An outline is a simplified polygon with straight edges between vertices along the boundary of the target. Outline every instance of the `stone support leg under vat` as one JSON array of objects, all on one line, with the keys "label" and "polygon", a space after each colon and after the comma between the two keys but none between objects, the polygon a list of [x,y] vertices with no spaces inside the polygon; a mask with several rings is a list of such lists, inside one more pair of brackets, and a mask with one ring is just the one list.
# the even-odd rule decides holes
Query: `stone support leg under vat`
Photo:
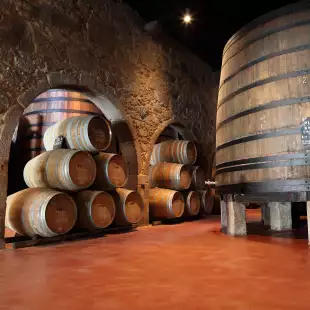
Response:
[{"label": "stone support leg under vat", "polygon": [[246,225],[246,209],[244,204],[237,202],[233,200],[232,195],[228,195],[224,197],[224,200],[221,200],[221,221],[222,231],[230,235],[235,236],[241,236],[247,234]]},{"label": "stone support leg under vat", "polygon": [[280,231],[292,229],[292,223],[291,206],[291,202],[268,202],[268,207],[270,211],[270,224],[271,230],[278,231]]}]

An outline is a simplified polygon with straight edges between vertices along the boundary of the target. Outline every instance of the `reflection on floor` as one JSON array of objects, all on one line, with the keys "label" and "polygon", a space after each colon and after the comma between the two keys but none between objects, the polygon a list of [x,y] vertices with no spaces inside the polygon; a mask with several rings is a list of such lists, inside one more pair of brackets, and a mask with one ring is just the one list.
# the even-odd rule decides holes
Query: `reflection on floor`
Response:
[{"label": "reflection on floor", "polygon": [[310,297],[310,261],[306,234],[304,239],[295,239],[287,233],[274,235],[266,234],[259,235],[257,229],[250,228],[259,226],[260,216],[258,210],[249,210],[248,217],[250,231],[247,237],[236,238],[224,235],[220,231],[219,217],[180,224],[141,228],[133,233],[110,235],[99,239],[80,241],[57,245],[17,250],[7,250],[0,252],[0,309],[26,310],[49,309],[69,310],[90,309],[201,309],[205,310],[222,309],[309,309]]}]

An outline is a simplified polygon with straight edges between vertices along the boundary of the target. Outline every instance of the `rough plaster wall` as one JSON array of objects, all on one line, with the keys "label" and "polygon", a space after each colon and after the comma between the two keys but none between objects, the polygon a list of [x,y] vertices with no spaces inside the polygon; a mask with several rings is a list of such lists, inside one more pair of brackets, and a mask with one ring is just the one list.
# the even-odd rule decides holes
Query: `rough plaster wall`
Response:
[{"label": "rough plaster wall", "polygon": [[146,160],[154,133],[161,124],[177,117],[186,122],[203,147],[205,161],[210,163],[214,149],[217,82],[212,75],[210,67],[184,49],[167,38],[154,40],[143,31],[143,23],[129,7],[120,3],[108,0],[15,0],[9,1],[1,0],[0,12],[0,113],[4,113],[11,106],[18,103],[18,98],[31,87],[36,87],[38,81],[44,79],[48,73],[62,71],[77,79],[85,73],[91,76],[104,91],[107,97],[112,96],[119,99],[136,130],[137,139],[141,149],[141,174],[147,174],[148,164]]}]

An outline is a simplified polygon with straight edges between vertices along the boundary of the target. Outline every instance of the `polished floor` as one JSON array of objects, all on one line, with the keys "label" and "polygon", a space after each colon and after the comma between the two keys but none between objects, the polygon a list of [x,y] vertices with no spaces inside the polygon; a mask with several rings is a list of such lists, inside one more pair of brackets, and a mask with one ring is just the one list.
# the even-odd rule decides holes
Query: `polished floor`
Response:
[{"label": "polished floor", "polygon": [[[310,258],[306,236],[302,232],[295,236],[288,233],[273,235],[266,233],[261,237],[256,229],[250,229],[250,235],[245,238],[234,238],[219,233],[219,218],[173,225],[146,227],[130,233],[110,235],[99,239],[85,240],[50,246],[0,251],[0,309],[17,310],[52,310],[133,309],[137,310],[156,309],[201,309],[205,310],[222,309],[310,309]],[[249,215],[250,220],[255,220],[257,214],[252,211]]]}]

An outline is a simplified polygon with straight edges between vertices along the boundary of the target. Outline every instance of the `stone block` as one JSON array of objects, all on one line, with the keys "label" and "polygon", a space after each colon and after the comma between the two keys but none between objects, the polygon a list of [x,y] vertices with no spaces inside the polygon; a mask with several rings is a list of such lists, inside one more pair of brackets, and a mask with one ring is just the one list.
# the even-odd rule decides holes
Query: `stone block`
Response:
[{"label": "stone block", "polygon": [[140,174],[138,176],[138,185],[145,185],[149,183],[149,177],[148,175]]},{"label": "stone block", "polygon": [[232,201],[228,201],[230,202],[227,202],[228,215],[227,224],[227,232],[229,235],[236,236],[242,236],[247,234],[246,225],[246,210],[244,205],[240,203]]},{"label": "stone block", "polygon": [[52,72],[47,75],[47,81],[51,88],[56,88],[65,85],[79,85],[79,79],[78,79],[71,75],[67,73],[63,72]]},{"label": "stone block", "polygon": [[292,229],[292,222],[291,207],[291,203],[289,202],[270,202],[268,203],[268,207],[270,210],[270,224],[271,230],[278,231],[280,231]]}]

